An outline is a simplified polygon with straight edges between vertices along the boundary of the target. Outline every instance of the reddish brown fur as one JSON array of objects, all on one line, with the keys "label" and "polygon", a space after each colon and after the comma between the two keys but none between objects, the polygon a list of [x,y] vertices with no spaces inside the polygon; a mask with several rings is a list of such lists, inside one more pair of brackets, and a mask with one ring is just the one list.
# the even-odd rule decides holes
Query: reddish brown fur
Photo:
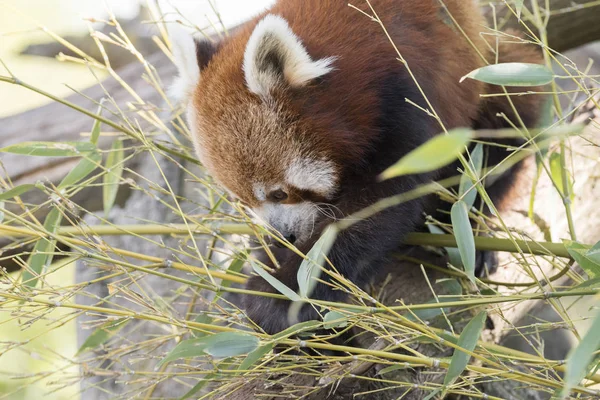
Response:
[{"label": "reddish brown fur", "polygon": [[[229,189],[249,203],[253,203],[248,182],[257,177],[281,180],[281,167],[290,161],[283,159],[292,149],[285,149],[285,143],[302,142],[304,147],[344,166],[362,159],[378,133],[374,128],[380,102],[378,82],[385,73],[404,68],[398,60],[397,54],[381,27],[343,1],[302,0],[278,2],[268,13],[282,16],[301,40],[314,60],[335,55],[335,71],[326,77],[327,91],[315,86],[307,96],[295,96],[287,90],[275,93],[275,101],[291,111],[280,126],[285,125],[285,129],[258,131],[253,127],[267,122],[245,119],[251,105],[260,113],[261,100],[248,91],[241,66],[246,44],[256,24],[266,13],[254,19],[233,37],[221,44],[220,50],[204,70],[193,100],[198,114],[201,118],[200,129],[205,137],[201,144],[213,158],[208,164],[218,165],[218,171],[213,171],[217,179],[228,184]],[[401,54],[405,59],[446,127],[469,126],[476,116],[481,85],[474,81],[459,82],[460,77],[482,65],[483,61],[463,35],[456,30],[436,0],[401,1],[389,0],[373,0],[372,4]],[[483,24],[472,1],[450,0],[445,2],[449,11],[470,39],[484,49],[480,35]],[[242,149],[232,146],[234,135],[249,135],[255,149]],[[361,1],[360,10],[372,14],[367,5]],[[236,122],[236,126],[224,125],[223,120]],[[425,106],[422,98],[409,99]],[[310,118],[295,119],[300,113]],[[437,68],[441,65],[446,67],[442,74]],[[335,24],[327,16],[335,16]],[[242,158],[247,164],[239,165]]]},{"label": "reddish brown fur", "polygon": [[[501,93],[500,88],[470,80],[460,83],[461,77],[496,58],[480,34],[485,31],[483,20],[473,0],[444,0],[447,10],[439,0],[370,0],[391,38],[387,38],[381,26],[342,0],[280,0],[268,13],[283,16],[314,60],[335,56],[334,70],[307,87],[297,88],[280,85],[266,101],[248,90],[242,68],[247,43],[256,25],[267,13],[258,16],[221,44],[217,53],[202,71],[200,82],[193,95],[192,111],[196,121],[195,138],[204,163],[214,177],[252,208],[260,205],[253,192],[253,184],[259,182],[267,187],[284,182],[285,169],[297,156],[332,161],[339,176],[339,196],[331,202],[337,218],[349,215],[383,198],[407,191],[439,177],[456,173],[456,164],[436,173],[405,176],[383,182],[377,182],[377,175],[407,152],[443,130],[432,117],[403,102],[403,96],[425,108],[430,108],[413,85],[406,67],[398,60],[395,45],[446,129],[458,127],[497,128],[508,125],[495,114],[502,113],[515,122],[512,109],[505,97],[480,100],[481,93]],[[395,249],[407,234],[421,226],[423,213],[433,212],[439,205],[430,195],[391,207],[340,232],[327,257],[341,274],[358,285],[363,285],[375,275],[385,256]],[[273,333],[285,328],[288,302],[263,298],[249,298],[244,301],[248,316],[268,332]],[[539,54],[529,47],[502,43],[499,49],[499,62],[521,61],[539,62]],[[296,272],[301,260],[294,252],[277,258],[281,265],[275,277],[294,290],[297,285]],[[524,123],[531,128],[536,122],[540,100],[534,96],[511,98],[517,109],[525,111]],[[332,301],[345,301],[344,294],[319,283],[312,294],[313,298]],[[283,187],[289,194],[287,202],[312,201],[310,194]],[[309,239],[299,250],[306,252],[330,219],[322,218]],[[274,291],[270,285],[257,276],[247,284],[251,290]],[[507,155],[504,149],[489,147],[488,160],[494,165]],[[300,319],[319,318],[313,308],[303,307]],[[366,2],[358,1],[361,12],[372,14]]]}]

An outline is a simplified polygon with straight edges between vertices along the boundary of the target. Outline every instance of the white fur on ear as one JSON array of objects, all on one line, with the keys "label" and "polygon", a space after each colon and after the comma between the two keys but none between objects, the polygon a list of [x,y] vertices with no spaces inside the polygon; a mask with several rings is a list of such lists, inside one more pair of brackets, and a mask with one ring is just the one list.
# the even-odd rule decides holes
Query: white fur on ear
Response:
[{"label": "white fur on ear", "polygon": [[171,48],[179,74],[169,89],[169,96],[178,101],[186,101],[198,84],[200,77],[200,68],[198,62],[196,50],[196,42],[193,33],[187,30],[177,23],[168,23],[167,28],[171,44]]},{"label": "white fur on ear", "polygon": [[300,87],[315,79],[328,73],[333,69],[331,65],[336,57],[330,57],[314,61],[307,52],[301,41],[294,33],[284,18],[274,15],[268,15],[258,23],[247,44],[244,56],[243,67],[247,86],[252,93],[267,97],[271,89],[281,83],[282,79],[289,85],[293,87]]}]

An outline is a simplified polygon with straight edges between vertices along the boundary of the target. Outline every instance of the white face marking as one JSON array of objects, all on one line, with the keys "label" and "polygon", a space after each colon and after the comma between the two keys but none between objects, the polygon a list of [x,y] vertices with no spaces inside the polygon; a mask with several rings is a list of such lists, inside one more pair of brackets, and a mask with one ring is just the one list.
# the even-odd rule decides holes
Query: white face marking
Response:
[{"label": "white face marking", "polygon": [[315,205],[309,202],[305,202],[294,204],[278,204],[265,202],[263,205],[252,210],[263,224],[270,226],[276,230],[285,237],[293,234],[296,238],[296,244],[300,244],[306,240],[311,236],[318,213],[318,210]]},{"label": "white face marking", "polygon": [[[280,73],[282,73],[286,83],[294,87],[300,87],[312,80],[328,73],[333,69],[331,65],[335,58],[331,57],[313,61],[300,40],[291,29],[284,18],[274,15],[268,15],[257,24],[248,42],[244,56],[243,67],[247,85],[250,91],[264,97],[268,97],[270,91],[280,83]],[[275,71],[270,60],[275,53],[281,63],[282,71]]]},{"label": "white face marking", "polygon": [[302,190],[310,190],[319,194],[327,198],[331,197],[334,193],[336,188],[337,178],[333,163],[324,159],[318,160],[307,158],[297,158],[291,163],[286,172],[286,182],[290,185]]},{"label": "white face marking", "polygon": [[257,200],[262,202],[266,200],[266,189],[264,184],[256,183],[254,184],[253,185],[253,193],[255,197]]}]

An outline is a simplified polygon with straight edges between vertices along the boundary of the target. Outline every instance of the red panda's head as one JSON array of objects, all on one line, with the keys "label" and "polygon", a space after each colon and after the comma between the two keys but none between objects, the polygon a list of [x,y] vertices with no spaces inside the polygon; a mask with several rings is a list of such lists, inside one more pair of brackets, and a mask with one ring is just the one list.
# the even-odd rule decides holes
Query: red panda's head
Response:
[{"label": "red panda's head", "polygon": [[256,24],[217,45],[193,39],[188,33],[171,32],[174,54],[181,74],[173,89],[187,104],[187,116],[198,157],[211,175],[226,189],[250,208],[262,222],[273,227],[289,240],[300,244],[310,238],[321,217],[319,205],[330,202],[337,194],[340,178],[339,151],[334,140],[325,132],[328,128],[317,119],[303,116],[304,104],[309,101],[306,92],[317,81],[332,71],[334,57],[312,58],[301,41],[282,17],[268,14]]}]

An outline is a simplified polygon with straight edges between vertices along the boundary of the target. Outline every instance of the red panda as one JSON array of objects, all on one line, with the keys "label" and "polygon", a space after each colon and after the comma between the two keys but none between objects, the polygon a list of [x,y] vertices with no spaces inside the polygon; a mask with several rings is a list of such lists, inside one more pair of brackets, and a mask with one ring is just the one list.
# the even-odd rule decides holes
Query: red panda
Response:
[{"label": "red panda", "polygon": [[[460,81],[464,75],[495,60],[497,47],[499,61],[539,62],[536,50],[523,45],[488,45],[483,37],[485,22],[474,0],[373,0],[369,1],[385,28],[368,16],[374,14],[366,1],[358,0],[351,8],[345,0],[279,0],[272,8],[237,29],[235,33],[218,43],[177,35],[173,37],[174,53],[181,74],[175,89],[186,104],[188,120],[198,158],[218,183],[305,254],[330,222],[349,215],[383,198],[402,193],[435,179],[457,174],[456,165],[431,173],[406,176],[381,182],[376,177],[407,153],[447,128],[466,127],[485,129],[509,126],[505,118],[515,118],[505,98],[482,99],[481,94],[495,90],[475,80]],[[404,236],[422,226],[424,214],[440,207],[434,195],[392,207],[341,232],[327,256],[338,272],[360,287],[376,276],[378,267],[402,242]],[[288,302],[261,297],[247,297],[244,302],[248,317],[270,334],[286,329]],[[296,274],[301,258],[291,251],[280,251],[275,277],[296,291]],[[536,124],[539,101],[533,96],[513,98],[527,126]],[[344,302],[346,294],[319,283],[310,297],[315,299]],[[247,284],[250,289],[271,292],[275,290],[260,277],[252,277]],[[302,320],[319,319],[317,311],[306,305],[299,316]],[[509,153],[495,149],[497,162]]]}]

